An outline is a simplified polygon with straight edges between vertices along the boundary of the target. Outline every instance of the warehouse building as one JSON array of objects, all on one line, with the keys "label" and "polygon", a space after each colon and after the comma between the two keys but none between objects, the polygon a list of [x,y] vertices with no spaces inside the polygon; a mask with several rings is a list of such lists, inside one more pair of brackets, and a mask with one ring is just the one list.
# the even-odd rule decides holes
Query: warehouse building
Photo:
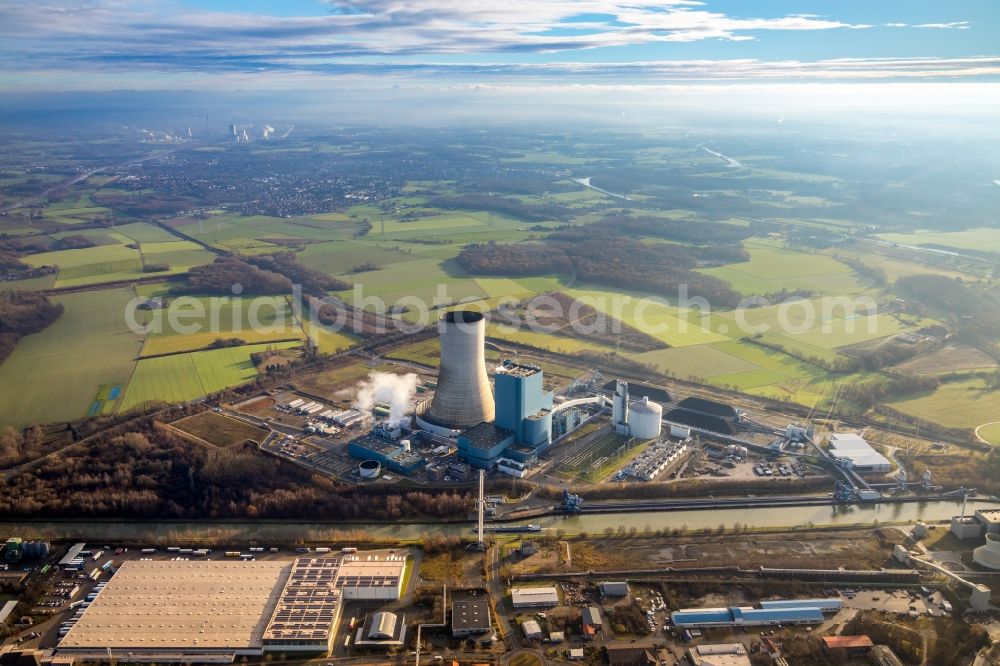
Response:
[{"label": "warehouse building", "polygon": [[358,630],[355,639],[355,645],[371,647],[400,647],[405,643],[406,628],[405,615],[400,615],[387,611],[380,611],[370,615]]},{"label": "warehouse building", "polygon": [[511,596],[513,607],[518,608],[548,607],[558,605],[559,599],[558,593],[555,587],[515,587],[511,589]]},{"label": "warehouse building", "polygon": [[874,449],[859,435],[852,433],[831,434],[829,441],[829,453],[842,464],[860,473],[872,473],[889,472],[893,466],[888,460]]},{"label": "warehouse building", "polygon": [[688,650],[688,659],[693,666],[751,666],[751,661],[744,645],[740,643],[729,643],[725,644],[711,644],[695,646]]},{"label": "warehouse building", "polygon": [[599,590],[602,597],[627,597],[629,594],[629,587],[627,582],[623,581],[604,581],[599,584]]},{"label": "warehouse building", "polygon": [[259,656],[267,652],[329,652],[339,623],[343,599],[376,600],[395,599],[400,597],[406,558],[374,559],[375,555],[355,555],[348,558],[337,556],[307,557],[290,560],[213,561],[209,560],[127,560],[59,643],[58,655],[100,660],[110,655],[119,660],[151,660],[159,662],[230,662],[241,656]]},{"label": "warehouse building", "polygon": [[843,600],[839,598],[819,598],[815,599],[789,600],[773,600],[761,601],[759,604],[762,609],[775,609],[808,608],[813,607],[818,608],[825,613],[835,613],[840,611],[844,606]]},{"label": "warehouse building", "polygon": [[824,621],[823,611],[817,605],[802,605],[793,603],[787,606],[767,608],[738,607],[722,608],[688,609],[673,612],[670,617],[677,628],[737,627],[820,624]]},{"label": "warehouse building", "polygon": [[487,596],[457,600],[452,603],[451,632],[453,637],[458,638],[485,634],[492,630],[489,602]]},{"label": "warehouse building", "polygon": [[543,637],[543,633],[539,624],[536,620],[527,620],[522,623],[522,628],[524,635],[527,640],[539,640]]},{"label": "warehouse building", "polygon": [[599,609],[595,606],[588,606],[583,608],[582,613],[582,631],[585,636],[592,636],[601,631],[603,627],[603,623]]}]

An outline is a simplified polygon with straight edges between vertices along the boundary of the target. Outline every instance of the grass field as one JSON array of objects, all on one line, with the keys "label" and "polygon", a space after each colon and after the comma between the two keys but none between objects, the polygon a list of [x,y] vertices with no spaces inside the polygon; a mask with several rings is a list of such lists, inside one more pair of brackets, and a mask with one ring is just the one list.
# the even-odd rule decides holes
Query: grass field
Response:
[{"label": "grass field", "polygon": [[[293,338],[304,339],[304,334],[295,321],[290,308],[283,297],[274,297],[269,301],[256,301],[272,305],[258,305],[255,309],[253,298],[201,297],[186,297],[181,308],[182,301],[173,302],[169,309],[181,326],[175,327],[170,322],[170,314],[163,310],[152,312],[156,320],[151,324],[153,330],[148,337],[142,351],[142,356],[147,356],[203,349],[219,338],[238,338],[250,343],[262,343]],[[256,320],[261,326],[251,326],[251,309],[256,313]]]},{"label": "grass field", "polygon": [[606,314],[646,333],[673,347],[696,345],[727,340],[727,336],[705,327],[686,310],[682,310],[670,304],[663,299],[635,292],[622,292],[599,288],[583,289],[567,289],[568,294]]},{"label": "grass field", "polygon": [[[23,260],[33,266],[55,265],[59,267],[55,287],[88,286],[123,280],[133,280],[152,275],[142,271],[145,264],[168,264],[168,270],[158,272],[154,275],[168,275],[185,273],[192,267],[210,263],[215,255],[192,242],[180,240],[164,231],[150,225],[137,223],[119,227],[114,230],[86,230],[73,234],[88,237],[97,246],[79,249],[59,250],[26,256]],[[138,247],[128,247],[138,242],[142,244]],[[53,237],[71,234],[67,232]]]},{"label": "grass field", "polygon": [[959,250],[972,250],[977,251],[1000,252],[1000,229],[992,228],[974,228],[960,231],[948,232],[941,232],[926,230],[919,230],[908,234],[896,233],[879,234],[879,238],[891,242],[902,244],[920,246],[930,244],[942,245]]},{"label": "grass field", "polygon": [[947,427],[970,428],[997,420],[1000,413],[1000,390],[988,388],[985,382],[980,380],[971,380],[944,384],[931,394],[908,400],[890,403],[892,407],[911,415],[938,423]]},{"label": "grass field", "polygon": [[65,311],[58,320],[42,332],[24,337],[17,345],[12,355],[0,365],[0,424],[21,427],[29,424],[71,420],[85,417],[104,385],[123,386],[128,383],[141,343],[141,337],[127,329],[124,316],[126,305],[132,295],[127,288],[56,296],[54,300],[64,305]]},{"label": "grass field", "polygon": [[1000,423],[993,423],[984,426],[978,430],[978,435],[984,440],[993,445],[1000,445]]},{"label": "grass field", "polygon": [[[258,375],[250,359],[250,354],[267,349],[268,345],[259,344],[239,347],[204,351],[140,360],[123,398],[119,410],[125,410],[153,401],[183,402],[252,380]],[[276,348],[289,348],[300,343],[277,343]]]},{"label": "grass field", "polygon": [[751,255],[750,261],[716,268],[702,269],[701,272],[728,281],[734,290],[747,295],[759,295],[779,292],[783,290],[805,289],[824,294],[839,295],[857,294],[865,291],[866,285],[845,265],[826,255],[794,251],[748,242],[744,245]]},{"label": "grass field", "polygon": [[972,370],[994,371],[998,368],[997,362],[987,354],[978,349],[959,344],[950,344],[930,354],[918,357],[899,365],[899,369],[916,374],[924,374],[931,375]]},{"label": "grass field", "polygon": [[219,447],[226,447],[236,445],[248,440],[259,441],[267,435],[267,430],[252,425],[226,415],[210,411],[187,417],[171,423],[173,427]]}]

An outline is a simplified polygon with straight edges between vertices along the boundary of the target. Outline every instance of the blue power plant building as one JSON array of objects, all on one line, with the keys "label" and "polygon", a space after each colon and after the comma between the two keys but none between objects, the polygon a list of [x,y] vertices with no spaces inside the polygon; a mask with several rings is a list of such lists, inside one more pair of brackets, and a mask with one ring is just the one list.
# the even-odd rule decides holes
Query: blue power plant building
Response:
[{"label": "blue power plant building", "polygon": [[459,434],[457,440],[458,455],[477,468],[490,469],[504,459],[526,464],[532,464],[550,445],[552,437],[552,418],[553,394],[544,390],[542,369],[534,365],[520,364],[507,360],[495,372],[494,386],[496,410],[494,423],[483,422]]}]

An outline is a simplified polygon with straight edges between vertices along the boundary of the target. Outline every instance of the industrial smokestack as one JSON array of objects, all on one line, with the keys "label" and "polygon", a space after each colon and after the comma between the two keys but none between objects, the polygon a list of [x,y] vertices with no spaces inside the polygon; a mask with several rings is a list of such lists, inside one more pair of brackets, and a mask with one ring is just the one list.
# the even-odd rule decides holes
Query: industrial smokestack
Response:
[{"label": "industrial smokestack", "polygon": [[439,322],[440,340],[440,367],[436,391],[430,407],[425,417],[433,423],[455,429],[474,426],[481,422],[492,422],[495,417],[495,403],[488,379],[485,362],[485,318],[481,312],[456,310],[446,313]]}]

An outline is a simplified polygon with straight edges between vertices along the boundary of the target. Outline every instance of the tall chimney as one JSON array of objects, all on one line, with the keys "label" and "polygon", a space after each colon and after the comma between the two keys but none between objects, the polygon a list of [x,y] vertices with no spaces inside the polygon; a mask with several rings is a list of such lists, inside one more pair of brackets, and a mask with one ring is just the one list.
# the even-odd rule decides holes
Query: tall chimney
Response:
[{"label": "tall chimney", "polygon": [[439,322],[440,338],[440,365],[436,391],[430,407],[425,416],[434,423],[456,429],[474,426],[481,422],[492,422],[495,417],[495,403],[488,379],[485,362],[485,318],[481,312],[457,310],[446,313]]}]

